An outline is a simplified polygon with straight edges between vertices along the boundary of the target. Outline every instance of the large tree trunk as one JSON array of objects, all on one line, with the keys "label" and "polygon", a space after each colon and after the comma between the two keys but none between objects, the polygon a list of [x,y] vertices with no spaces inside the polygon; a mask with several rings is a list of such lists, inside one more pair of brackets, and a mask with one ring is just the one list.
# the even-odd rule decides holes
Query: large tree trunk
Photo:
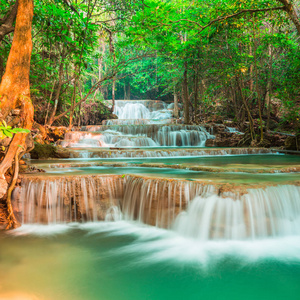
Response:
[{"label": "large tree trunk", "polygon": [[[26,128],[30,130],[33,123],[33,106],[30,99],[30,89],[29,80],[30,62],[32,47],[32,42],[31,31],[33,12],[33,0],[19,0],[13,40],[6,67],[0,86],[0,98],[1,120],[6,120],[8,124],[12,121],[9,116],[12,109],[20,109],[20,114],[18,122],[18,127]],[[26,133],[19,133],[14,135],[7,152],[0,165],[0,176],[1,184],[4,184],[6,171],[11,167],[15,159],[15,171],[17,171],[19,153],[26,151]],[[8,217],[9,227],[15,227],[17,222],[13,214],[9,195],[7,198]],[[0,196],[1,198],[5,195],[3,192]],[[15,180],[13,180],[12,185],[14,184]]]}]

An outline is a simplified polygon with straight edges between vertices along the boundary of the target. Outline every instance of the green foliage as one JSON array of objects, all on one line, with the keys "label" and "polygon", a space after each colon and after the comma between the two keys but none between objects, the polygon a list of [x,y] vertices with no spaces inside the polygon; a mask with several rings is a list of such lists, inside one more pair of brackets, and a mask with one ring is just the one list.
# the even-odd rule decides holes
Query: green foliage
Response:
[{"label": "green foliage", "polygon": [[12,138],[13,136],[13,134],[22,133],[28,133],[31,131],[27,129],[17,128],[12,128],[12,127],[7,125],[5,121],[3,120],[4,121],[0,122],[0,139],[3,139],[7,137]]},{"label": "green foliage", "polygon": [[[273,103],[278,102],[281,108],[277,111],[275,105],[271,104],[271,114],[292,124],[298,124],[300,86],[300,64],[299,37],[287,13],[283,9],[269,10],[282,6],[281,1],[275,0],[224,0],[203,1],[185,0],[177,1],[155,0],[131,1],[127,0],[75,1],[56,1],[44,0],[35,2],[35,11],[33,23],[33,43],[32,66],[30,76],[33,101],[37,112],[35,119],[40,123],[44,123],[45,118],[50,116],[55,106],[57,106],[56,115],[69,109],[73,104],[88,95],[85,105],[74,108],[76,119],[87,113],[87,107],[94,107],[88,111],[93,114],[97,110],[109,115],[109,110],[103,108],[103,100],[111,98],[113,78],[116,83],[116,98],[122,99],[130,94],[132,98],[157,98],[172,99],[172,94],[176,91],[182,103],[183,74],[186,67],[188,80],[188,89],[191,111],[196,115],[222,115],[244,123],[248,117],[245,102],[249,107],[254,120],[258,120],[258,102],[262,102],[263,126],[267,122],[267,96],[269,92]],[[11,36],[7,36],[1,45],[0,52],[3,62],[7,58],[12,40]],[[4,16],[13,2],[0,0],[1,12],[0,18]],[[97,81],[107,77],[99,90],[87,95]],[[296,0],[291,3],[297,6],[300,2]],[[195,85],[199,90],[195,98]],[[197,98],[198,108],[194,106]]]}]

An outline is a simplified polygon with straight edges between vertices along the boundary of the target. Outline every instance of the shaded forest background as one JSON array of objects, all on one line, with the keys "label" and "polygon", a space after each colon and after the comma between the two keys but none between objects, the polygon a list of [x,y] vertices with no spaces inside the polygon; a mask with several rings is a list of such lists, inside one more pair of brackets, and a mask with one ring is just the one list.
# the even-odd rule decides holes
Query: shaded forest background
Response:
[{"label": "shaded forest background", "polygon": [[[262,139],[263,132],[270,129],[291,132],[299,130],[300,93],[299,1],[272,0],[266,1],[193,1],[187,0],[159,1],[155,0],[135,1],[99,1],[43,0],[34,2],[33,33],[33,47],[30,77],[31,96],[35,110],[35,121],[42,125],[83,125],[100,123],[102,119],[111,117],[111,112],[104,99],[161,99],[171,102],[176,97],[182,105],[180,111],[185,123],[198,123],[210,121],[220,122],[227,119],[232,119],[240,130],[250,130],[252,140],[258,136]],[[13,37],[15,1],[0,0],[0,21],[0,78],[3,76]],[[9,22],[10,30],[1,31]]]}]

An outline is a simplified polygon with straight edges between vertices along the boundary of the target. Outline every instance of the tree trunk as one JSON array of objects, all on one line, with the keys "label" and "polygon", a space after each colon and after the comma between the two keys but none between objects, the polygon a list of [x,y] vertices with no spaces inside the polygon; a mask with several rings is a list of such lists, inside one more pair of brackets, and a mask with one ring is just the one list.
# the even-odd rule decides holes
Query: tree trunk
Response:
[{"label": "tree trunk", "polygon": [[74,69],[74,82],[73,93],[71,103],[71,108],[69,120],[69,129],[71,129],[72,128],[74,112],[75,112],[76,95],[76,91],[78,79],[79,76],[78,71],[78,66],[75,66]]},{"label": "tree trunk", "polygon": [[185,62],[184,64],[185,70],[184,68],[183,89],[184,109],[184,122],[185,124],[189,124],[189,103],[188,88],[187,71],[187,62]]},{"label": "tree trunk", "polygon": [[256,91],[258,102],[259,120],[260,118],[259,124],[260,122],[260,142],[262,142],[264,138],[263,128],[262,111],[261,97],[259,89],[258,79],[258,75],[257,58],[257,44],[255,30],[254,25],[255,23],[253,18],[253,30],[254,36],[253,41],[254,39],[254,61],[255,75]]},{"label": "tree trunk", "polygon": [[10,10],[0,22],[0,42],[1,42],[5,35],[6,35],[14,31],[14,27],[13,24],[15,20],[17,14],[18,6],[18,1],[16,1],[16,3],[12,6]]},{"label": "tree trunk", "polygon": [[[102,78],[103,66],[103,60],[105,53],[105,44],[100,37],[99,42],[99,51],[100,49],[102,54],[98,59],[98,80],[99,82]],[[100,89],[100,88],[96,90],[94,94],[94,100]]]},{"label": "tree trunk", "polygon": [[276,0],[278,1],[284,5],[284,9],[288,14],[290,19],[294,24],[297,30],[299,36],[300,34],[300,21],[295,8],[291,2],[290,0]]},{"label": "tree trunk", "polygon": [[[110,49],[110,53],[113,57],[113,61],[116,62],[115,50],[114,46],[113,35],[111,31],[109,31],[109,39]],[[112,88],[112,103],[111,112],[113,112],[115,107],[115,83],[116,79],[114,75],[113,79]]]},{"label": "tree trunk", "polygon": [[[20,109],[20,120],[17,126],[31,130],[32,127],[34,110],[30,98],[30,86],[29,81],[30,63],[32,48],[32,39],[31,32],[33,12],[33,0],[19,0],[13,40],[6,66],[6,69],[0,85],[0,98],[1,120],[8,120],[8,116],[11,110],[16,108]],[[19,133],[14,135],[5,156],[0,165],[0,181],[6,180],[4,176],[6,172],[12,165],[14,158],[15,160],[15,165],[17,165],[18,154],[21,148],[22,152],[26,151],[26,139],[27,133]],[[17,222],[12,212],[10,212],[8,218],[9,227],[13,227],[17,226]],[[8,194],[7,205],[9,209],[10,198]],[[5,195],[0,195],[1,198]]]},{"label": "tree trunk", "polygon": [[174,107],[173,112],[174,118],[176,118],[177,119],[179,114],[178,111],[178,95],[176,91],[176,87],[174,85]]},{"label": "tree trunk", "polygon": [[195,69],[194,80],[194,107],[195,115],[194,120],[196,123],[197,118],[198,106],[198,71],[199,70]]},{"label": "tree trunk", "polygon": [[52,113],[49,119],[48,125],[51,126],[54,121],[58,105],[58,103],[62,86],[63,84],[63,71],[64,59],[62,55],[59,69],[59,78],[58,87],[55,95],[54,106]]},{"label": "tree trunk", "polygon": [[127,95],[128,99],[126,100],[130,100],[131,98],[131,93],[130,80],[128,83]]},{"label": "tree trunk", "polygon": [[[267,87],[266,99],[267,107],[267,130],[269,130],[270,126],[270,121],[271,105],[272,87],[272,80],[273,62],[273,47],[270,43],[269,48],[269,54],[270,58],[269,65],[269,73]],[[271,34],[273,32],[273,28],[271,28],[270,31]]]}]

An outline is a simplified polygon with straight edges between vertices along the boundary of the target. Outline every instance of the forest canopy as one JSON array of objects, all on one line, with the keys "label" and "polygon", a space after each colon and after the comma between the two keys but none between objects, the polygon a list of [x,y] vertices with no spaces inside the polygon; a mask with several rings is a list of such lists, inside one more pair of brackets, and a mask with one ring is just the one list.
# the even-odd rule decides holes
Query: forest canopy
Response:
[{"label": "forest canopy", "polygon": [[[74,125],[95,124],[111,115],[111,110],[104,100],[127,99],[160,99],[171,102],[175,96],[182,105],[179,115],[184,117],[184,123],[200,123],[209,119],[232,119],[242,131],[249,127],[252,140],[258,135],[262,141],[264,130],[294,131],[299,129],[299,102],[300,62],[299,39],[300,30],[299,13],[299,1],[282,0],[238,1],[231,0],[202,1],[180,0],[164,1],[158,0],[128,1],[90,0],[82,1],[60,0],[34,1],[34,14],[32,24],[32,52],[30,78],[30,90],[35,113],[34,120],[41,125]],[[0,78],[3,76],[13,37],[17,3],[13,1],[0,0]]]}]

